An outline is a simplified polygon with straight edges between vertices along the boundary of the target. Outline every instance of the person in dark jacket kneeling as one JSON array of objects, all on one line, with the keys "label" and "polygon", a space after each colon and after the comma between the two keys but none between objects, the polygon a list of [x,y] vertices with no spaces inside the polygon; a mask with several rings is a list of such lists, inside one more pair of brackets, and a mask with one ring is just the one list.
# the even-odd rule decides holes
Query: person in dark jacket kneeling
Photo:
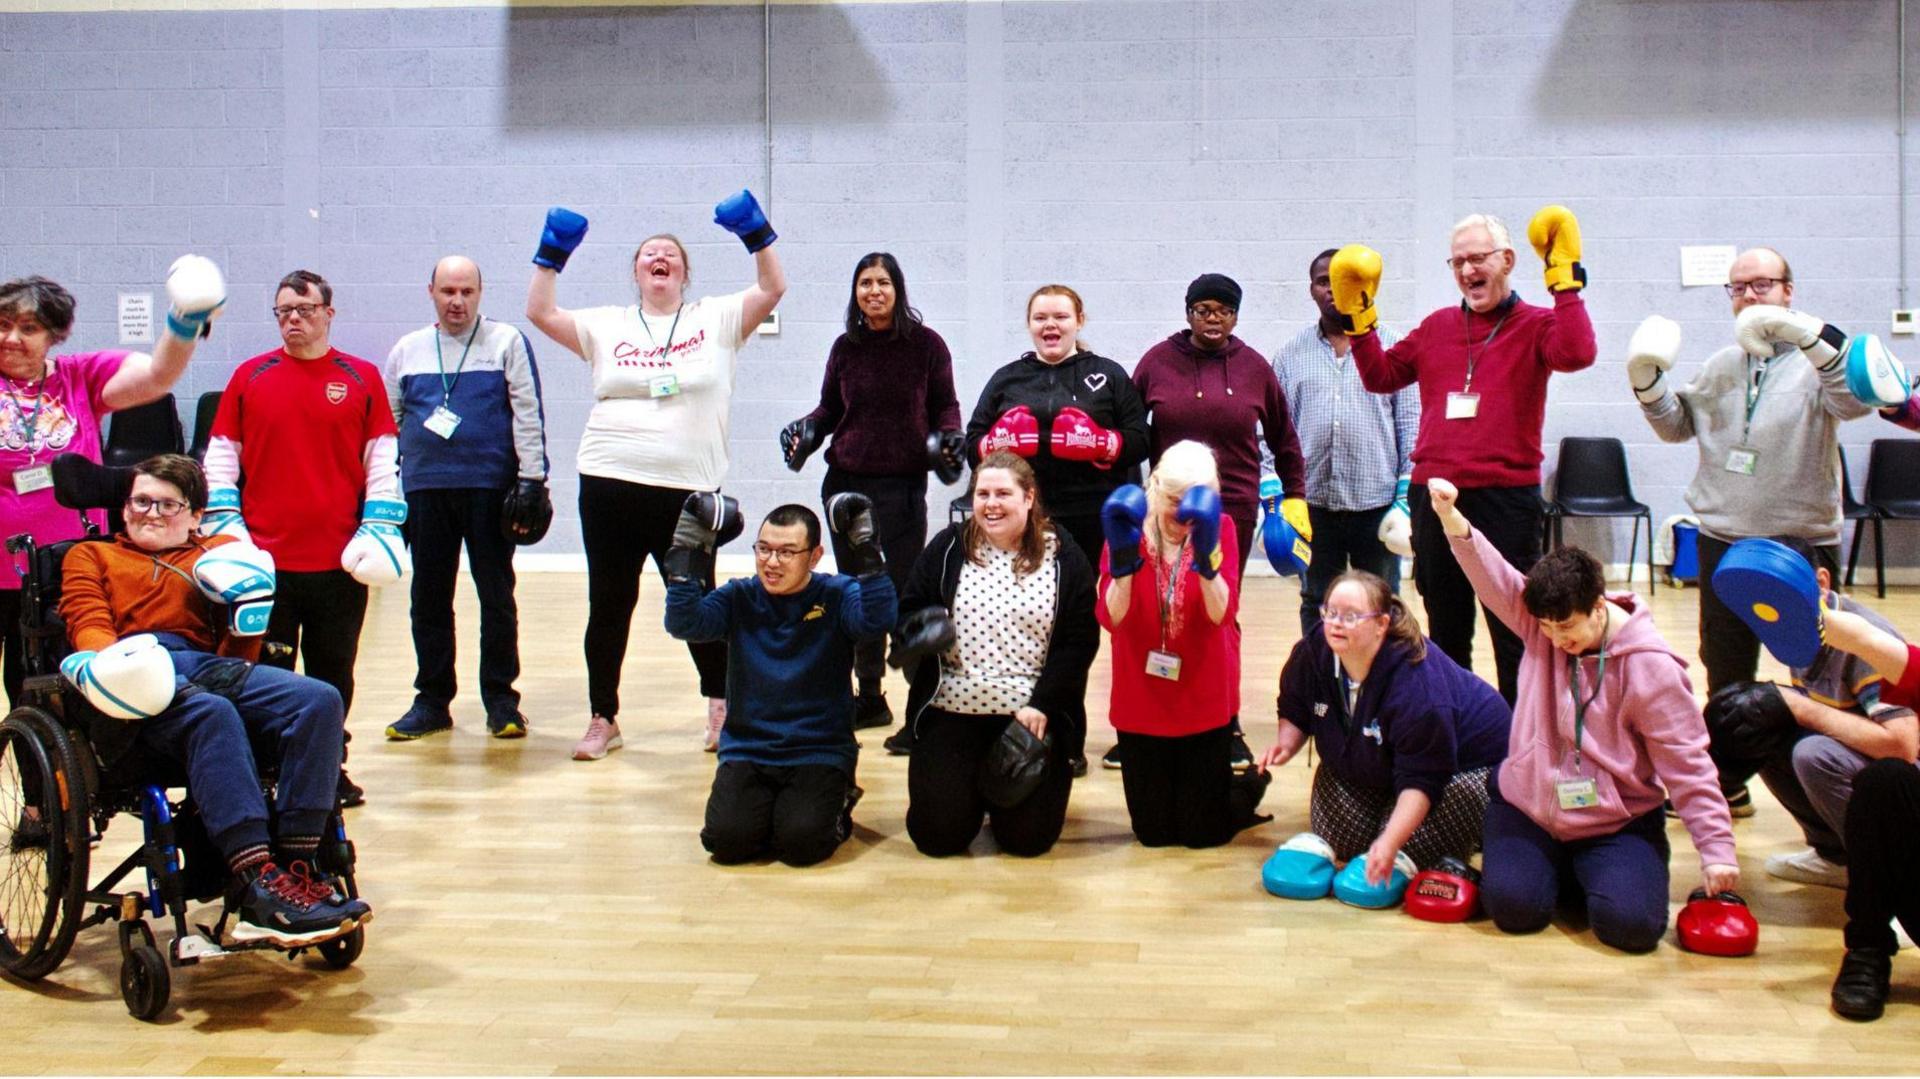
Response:
[{"label": "person in dark jacket kneeling", "polygon": [[1259,758],[1263,769],[1287,763],[1312,736],[1322,757],[1313,779],[1310,812],[1311,831],[1326,840],[1340,862],[1365,855],[1370,884],[1386,881],[1402,849],[1419,867],[1431,867],[1445,856],[1465,861],[1480,849],[1491,769],[1506,755],[1512,713],[1495,689],[1430,644],[1414,616],[1378,575],[1351,570],[1334,579],[1319,610],[1320,623],[1296,644],[1280,675],[1277,742]]},{"label": "person in dark jacket kneeling", "polygon": [[[919,557],[905,590],[893,660],[911,679],[908,718],[915,742],[909,765],[908,833],[921,853],[942,857],[967,851],[987,816],[1001,851],[1035,857],[1050,850],[1062,832],[1073,778],[1069,757],[1086,722],[1084,701],[1087,673],[1099,647],[1092,565],[1068,533],[1053,526],[1039,502],[1033,466],[1012,451],[990,452],[974,471],[972,518],[937,534]],[[996,745],[1004,740],[1045,763],[1030,771],[1028,784],[1008,783],[1004,768],[1019,751]]]},{"label": "person in dark jacket kneeling", "polygon": [[686,500],[668,553],[665,627],[673,637],[691,642],[726,640],[731,650],[726,685],[727,717],[718,742],[719,761],[701,836],[703,847],[722,865],[771,857],[794,867],[825,861],[851,833],[851,809],[863,792],[854,783],[858,746],[853,734],[852,676],[855,648],[862,641],[883,636],[896,620],[898,602],[874,528],[871,502],[861,493],[836,494],[826,505],[829,523],[851,553],[843,574],[814,573],[823,553],[820,519],[806,506],[782,505],[767,516],[753,545],[757,574],[709,590],[716,548],[739,535],[744,527],[736,501],[716,493],[695,493]]}]

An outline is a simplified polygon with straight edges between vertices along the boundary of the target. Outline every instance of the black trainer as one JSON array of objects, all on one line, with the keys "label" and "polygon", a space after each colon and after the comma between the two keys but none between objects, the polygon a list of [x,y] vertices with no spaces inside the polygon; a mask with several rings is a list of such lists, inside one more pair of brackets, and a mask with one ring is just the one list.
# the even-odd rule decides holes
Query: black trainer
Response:
[{"label": "black trainer", "polygon": [[1074,778],[1084,778],[1088,770],[1088,762],[1084,756],[1078,756],[1069,759],[1068,765]]},{"label": "black trainer", "polygon": [[268,862],[244,876],[230,905],[236,916],[231,933],[235,941],[264,941],[281,948],[303,947],[339,937],[353,931],[368,913],[364,902],[352,909],[336,900],[331,886],[317,883],[305,872],[305,863],[296,863],[298,874]]},{"label": "black trainer", "polygon": [[1863,947],[1847,949],[1831,991],[1831,1002],[1834,1012],[1845,1018],[1861,1021],[1871,1021],[1881,1017],[1890,992],[1891,953],[1887,950]]},{"label": "black trainer", "polygon": [[1123,755],[1121,746],[1117,743],[1102,756],[1101,761],[1103,769],[1112,770],[1120,770],[1123,766]]},{"label": "black trainer", "polygon": [[884,740],[883,747],[891,756],[907,756],[911,754],[915,741],[912,724],[906,724],[898,731]]},{"label": "black trainer", "polygon": [[495,739],[517,739],[526,737],[528,722],[526,718],[516,707],[503,707],[489,710],[486,723],[489,734]]},{"label": "black trainer", "polygon": [[353,782],[346,772],[342,768],[337,785],[337,798],[341,808],[349,808],[363,805],[365,801],[365,789]]},{"label": "black trainer", "polygon": [[884,694],[861,694],[856,697],[856,710],[853,723],[854,730],[892,726],[894,719]]},{"label": "black trainer", "polygon": [[1237,729],[1232,732],[1229,760],[1230,766],[1236,773],[1246,773],[1255,769],[1255,757],[1241,732]]}]

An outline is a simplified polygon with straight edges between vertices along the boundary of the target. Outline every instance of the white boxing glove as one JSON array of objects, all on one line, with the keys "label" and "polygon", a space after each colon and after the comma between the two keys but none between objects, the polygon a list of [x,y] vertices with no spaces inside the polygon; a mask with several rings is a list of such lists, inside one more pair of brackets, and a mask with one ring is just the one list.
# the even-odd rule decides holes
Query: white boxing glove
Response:
[{"label": "white boxing glove", "polygon": [[242,541],[251,543],[250,533],[241,513],[241,497],[237,487],[218,485],[210,487],[207,509],[203,513],[199,530],[203,536],[211,537],[221,535],[233,536]]},{"label": "white boxing glove", "polygon": [[191,341],[203,334],[207,325],[223,306],[226,300],[226,287],[222,273],[211,260],[203,256],[189,254],[176,259],[169,270],[166,285],[171,307],[168,318],[168,330],[181,339]]},{"label": "white boxing glove", "polygon": [[1675,321],[1659,315],[1649,315],[1636,329],[1629,343],[1627,366],[1631,386],[1640,402],[1651,404],[1661,399],[1666,391],[1661,382],[1676,360],[1682,340],[1681,327]]},{"label": "white boxing glove", "polygon": [[341,565],[360,583],[375,587],[398,583],[411,574],[411,559],[399,527],[407,519],[406,503],[387,500],[369,499],[364,505],[361,523],[342,552]]},{"label": "white boxing glove", "polygon": [[202,554],[194,563],[194,577],[203,594],[210,600],[229,607],[231,631],[240,636],[261,636],[267,631],[276,584],[275,564],[269,553],[244,540],[216,546]]},{"label": "white boxing glove", "polygon": [[1410,514],[1402,503],[1396,502],[1382,517],[1377,530],[1377,538],[1390,552],[1399,557],[1412,557]]},{"label": "white boxing glove", "polygon": [[152,634],[131,635],[98,652],[86,651],[72,653],[61,664],[61,673],[95,707],[112,718],[129,721],[153,717],[166,709],[175,695],[175,670],[171,655]]},{"label": "white boxing glove", "polygon": [[1846,335],[1815,316],[1775,305],[1754,305],[1740,312],[1736,318],[1735,331],[1736,340],[1743,351],[1750,355],[1764,358],[1772,357],[1775,343],[1785,343],[1801,350],[1818,370],[1827,371],[1838,362],[1840,350],[1846,344]]}]

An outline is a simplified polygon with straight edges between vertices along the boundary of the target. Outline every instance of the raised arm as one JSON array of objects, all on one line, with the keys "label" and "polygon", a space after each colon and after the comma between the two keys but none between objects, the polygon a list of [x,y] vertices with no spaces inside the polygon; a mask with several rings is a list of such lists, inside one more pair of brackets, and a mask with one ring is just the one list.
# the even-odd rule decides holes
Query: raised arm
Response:
[{"label": "raised arm", "polygon": [[529,289],[526,311],[527,318],[553,341],[586,359],[571,310],[558,307],[556,297],[557,277],[571,255],[583,240],[588,228],[588,221],[584,216],[562,207],[549,209],[538,249],[533,259],[535,267]]},{"label": "raised arm", "polygon": [[225,283],[222,274],[212,261],[198,255],[186,255],[175,261],[169,271],[166,286],[171,305],[164,334],[152,354],[138,353],[129,354],[103,388],[101,402],[109,412],[146,404],[169,392],[182,376],[205,327],[226,301]]}]

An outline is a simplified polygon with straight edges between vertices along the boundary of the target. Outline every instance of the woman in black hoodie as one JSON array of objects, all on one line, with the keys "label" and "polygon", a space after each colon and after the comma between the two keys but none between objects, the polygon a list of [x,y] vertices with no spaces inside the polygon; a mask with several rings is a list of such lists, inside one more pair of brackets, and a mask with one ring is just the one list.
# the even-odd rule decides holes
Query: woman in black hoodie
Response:
[{"label": "woman in black hoodie", "polygon": [[[1062,831],[1073,776],[1068,750],[1084,736],[1086,675],[1099,647],[1093,570],[1071,536],[1051,525],[1037,497],[1035,472],[1026,461],[1009,451],[995,451],[973,472],[973,516],[964,524],[950,525],[931,540],[916,562],[900,602],[901,621],[893,658],[911,680],[906,722],[916,742],[909,767],[908,831],[920,851],[937,857],[967,850],[989,812],[996,841],[1004,852],[1033,857],[1050,850]],[[1009,726],[1018,723],[1050,744],[1039,785],[1016,804],[990,806],[978,777],[982,761]]]}]

